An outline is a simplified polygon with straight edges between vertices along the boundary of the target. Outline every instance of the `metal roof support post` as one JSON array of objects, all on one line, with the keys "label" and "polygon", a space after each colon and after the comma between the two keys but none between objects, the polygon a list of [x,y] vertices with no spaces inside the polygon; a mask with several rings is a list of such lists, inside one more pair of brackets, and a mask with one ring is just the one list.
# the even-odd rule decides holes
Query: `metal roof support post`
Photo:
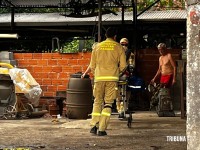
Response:
[{"label": "metal roof support post", "polygon": [[122,26],[124,23],[124,13],[125,9],[124,4],[122,4]]},{"label": "metal roof support post", "polygon": [[99,11],[98,16],[98,42],[101,42],[101,33],[102,29],[101,31],[102,25],[102,1],[100,0],[98,0],[98,7]]},{"label": "metal roof support post", "polygon": [[134,28],[133,32],[134,30],[133,36],[133,40],[134,50],[136,53],[137,45],[137,0],[132,0],[133,12],[133,30]]},{"label": "metal roof support post", "polygon": [[14,29],[15,24],[14,22],[15,16],[14,18],[15,14],[15,8],[13,7],[11,7],[11,31],[15,30]]},{"label": "metal roof support post", "polygon": [[[133,48],[132,50],[131,48],[132,54],[133,52],[136,59],[137,47],[137,0],[132,0],[133,14]],[[137,62],[135,59],[135,66],[137,70]]]},{"label": "metal roof support post", "polygon": [[15,25],[14,20],[15,10],[15,6],[11,1],[5,0],[4,1],[9,7],[10,5],[11,11],[11,31],[13,31]]}]

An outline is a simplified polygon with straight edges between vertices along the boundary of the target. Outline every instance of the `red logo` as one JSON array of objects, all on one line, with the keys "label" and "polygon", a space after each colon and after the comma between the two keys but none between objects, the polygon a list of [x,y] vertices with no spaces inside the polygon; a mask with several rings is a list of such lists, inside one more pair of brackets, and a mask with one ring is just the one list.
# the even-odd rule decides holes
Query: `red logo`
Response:
[{"label": "red logo", "polygon": [[199,19],[200,19],[195,10],[191,10],[190,13],[190,20],[192,24],[198,24],[199,23]]}]

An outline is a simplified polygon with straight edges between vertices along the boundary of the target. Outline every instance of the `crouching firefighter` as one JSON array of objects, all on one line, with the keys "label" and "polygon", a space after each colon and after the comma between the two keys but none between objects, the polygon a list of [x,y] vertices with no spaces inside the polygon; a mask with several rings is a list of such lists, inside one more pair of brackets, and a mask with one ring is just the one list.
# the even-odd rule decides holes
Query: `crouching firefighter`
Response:
[{"label": "crouching firefighter", "polygon": [[106,40],[101,42],[96,46],[92,52],[91,60],[90,65],[92,73],[93,71],[94,77],[94,85],[93,94],[95,98],[94,101],[92,113],[91,127],[90,133],[96,134],[99,136],[103,136],[107,135],[106,130],[109,120],[110,120],[111,112],[112,105],[117,96],[118,88],[119,73],[126,67],[126,62],[125,53],[122,46],[118,43],[116,41],[116,36],[117,32],[115,28],[109,28],[106,32]]}]

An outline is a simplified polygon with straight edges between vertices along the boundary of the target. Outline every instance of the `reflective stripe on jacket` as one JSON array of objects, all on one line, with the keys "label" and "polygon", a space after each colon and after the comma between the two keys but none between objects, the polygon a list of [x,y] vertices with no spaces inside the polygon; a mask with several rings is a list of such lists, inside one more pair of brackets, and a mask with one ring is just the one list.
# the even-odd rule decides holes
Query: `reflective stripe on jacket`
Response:
[{"label": "reflective stripe on jacket", "polygon": [[95,78],[95,82],[102,81],[118,81],[119,79],[119,74],[126,66],[126,60],[125,53],[122,46],[111,38],[107,38],[106,40],[96,45],[92,53],[90,66]]}]

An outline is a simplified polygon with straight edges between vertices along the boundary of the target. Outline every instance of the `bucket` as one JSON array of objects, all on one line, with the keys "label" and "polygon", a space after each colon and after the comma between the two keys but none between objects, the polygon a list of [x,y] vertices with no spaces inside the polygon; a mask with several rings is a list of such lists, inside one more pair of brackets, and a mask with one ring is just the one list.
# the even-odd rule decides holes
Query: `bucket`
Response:
[{"label": "bucket", "polygon": [[68,83],[67,93],[66,110],[66,116],[70,119],[85,119],[89,118],[88,114],[91,114],[92,110],[93,103],[92,98],[92,85],[89,76],[85,76],[85,78],[81,79],[81,73],[78,73],[71,75]]}]

